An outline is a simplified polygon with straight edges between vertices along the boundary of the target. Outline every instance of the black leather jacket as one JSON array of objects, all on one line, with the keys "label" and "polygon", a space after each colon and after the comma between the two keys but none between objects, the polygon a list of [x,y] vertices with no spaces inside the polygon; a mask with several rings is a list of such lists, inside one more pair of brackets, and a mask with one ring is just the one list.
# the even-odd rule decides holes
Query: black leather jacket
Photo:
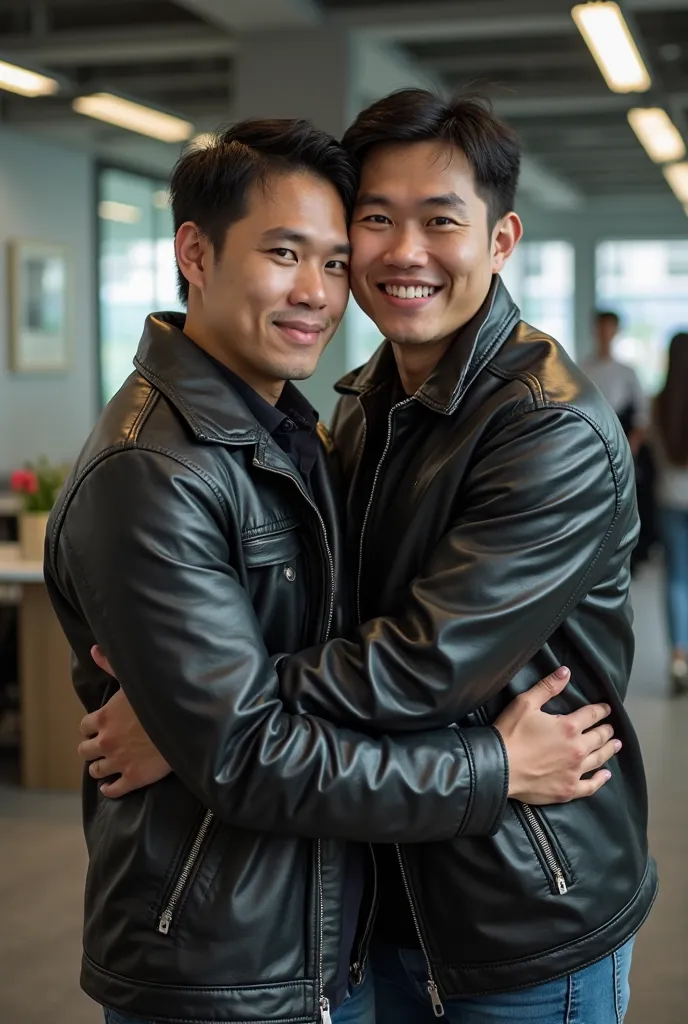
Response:
[{"label": "black leather jacket", "polygon": [[565,713],[590,702],[608,701],[623,750],[611,765],[613,779],[593,798],[536,810],[510,801],[501,829],[494,836],[400,847],[400,859],[431,976],[446,996],[506,990],[555,978],[609,954],[633,934],[648,913],[656,891],[655,863],[648,857],[646,784],[637,737],[623,705],[634,651],[629,593],[629,559],[638,531],[631,456],[619,422],[602,396],[552,339],[525,324],[502,283],[496,278],[483,309],[460,333],[429,379],[412,399],[391,390],[397,376],[389,344],[342,382],[333,435],[348,485],[348,559],[356,571],[360,626],[352,641],[339,640],[280,662],[282,692],[294,707],[352,727],[396,732],[457,722],[477,724],[491,721],[510,699],[562,663],[572,668],[572,681],[551,708]]},{"label": "black leather jacket", "polygon": [[463,737],[453,728],[381,740],[283,709],[273,658],[325,640],[333,629],[341,630],[335,595],[342,557],[324,450],[313,473],[320,508],[310,501],[291,463],[201,351],[178,329],[179,317],[162,314],[148,318],[133,374],[100,417],[51,516],[46,549],[46,584],[73,651],[75,685],[87,710],[98,708],[111,695],[114,683],[92,661],[89,648],[96,641],[103,647],[142,724],[175,772],[160,783],[116,801],[101,797],[96,781],[84,776],[84,821],[90,860],[86,891],[82,986],[95,1000],[135,1016],[180,1021],[315,1021],[339,965],[345,840],[424,841],[491,832],[504,810],[505,753],[495,729],[484,727]]}]

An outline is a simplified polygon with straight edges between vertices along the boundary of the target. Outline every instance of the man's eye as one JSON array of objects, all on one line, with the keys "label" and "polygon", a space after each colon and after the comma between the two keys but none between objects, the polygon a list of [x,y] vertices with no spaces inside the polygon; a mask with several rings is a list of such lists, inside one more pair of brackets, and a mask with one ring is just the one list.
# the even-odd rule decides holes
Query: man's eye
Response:
[{"label": "man's eye", "polygon": [[349,268],[349,265],[347,261],[339,260],[331,260],[326,265],[327,269],[333,269],[339,271],[348,272]]},{"label": "man's eye", "polygon": [[294,251],[286,248],[275,248],[270,251],[281,258],[296,261],[297,261],[297,257]]},{"label": "man's eye", "polygon": [[442,226],[455,225],[456,222],[451,219],[446,217],[439,216],[432,218],[429,222],[430,224],[436,226]]},{"label": "man's eye", "polygon": [[362,218],[362,222],[367,222],[379,224],[384,224],[391,223],[388,217],[384,215],[378,214],[374,214]]}]

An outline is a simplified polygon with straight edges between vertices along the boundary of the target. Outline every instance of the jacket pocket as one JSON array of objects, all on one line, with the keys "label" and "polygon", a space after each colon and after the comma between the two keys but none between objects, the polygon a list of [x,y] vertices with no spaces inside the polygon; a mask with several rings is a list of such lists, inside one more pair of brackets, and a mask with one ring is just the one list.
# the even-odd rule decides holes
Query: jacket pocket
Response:
[{"label": "jacket pocket", "polygon": [[572,882],[571,873],[562,851],[551,829],[541,814],[528,804],[512,801],[514,811],[532,845],[553,894],[561,896],[566,895]]},{"label": "jacket pocket", "polygon": [[185,896],[193,875],[197,872],[208,844],[215,819],[212,811],[206,810],[199,826],[195,828],[190,840],[186,845],[187,851],[184,856],[181,867],[175,874],[172,887],[168,892],[159,912],[157,929],[160,934],[167,935],[175,920],[181,899]]},{"label": "jacket pocket", "polygon": [[290,526],[275,532],[265,533],[242,540],[243,557],[246,568],[251,569],[278,565],[289,562],[297,558],[301,550],[301,545],[298,528]]}]

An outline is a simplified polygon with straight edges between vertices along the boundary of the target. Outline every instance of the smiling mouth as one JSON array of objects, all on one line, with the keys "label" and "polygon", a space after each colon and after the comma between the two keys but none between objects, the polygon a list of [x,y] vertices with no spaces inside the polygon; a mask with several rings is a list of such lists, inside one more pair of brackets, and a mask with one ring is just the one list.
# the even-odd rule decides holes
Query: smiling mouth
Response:
[{"label": "smiling mouth", "polygon": [[396,305],[413,302],[415,307],[424,305],[442,290],[442,286],[437,286],[418,284],[399,285],[395,284],[380,283],[376,286],[384,296]]},{"label": "smiling mouth", "polygon": [[326,328],[322,325],[315,325],[299,322],[276,321],[275,326],[297,344],[307,346],[316,344]]}]

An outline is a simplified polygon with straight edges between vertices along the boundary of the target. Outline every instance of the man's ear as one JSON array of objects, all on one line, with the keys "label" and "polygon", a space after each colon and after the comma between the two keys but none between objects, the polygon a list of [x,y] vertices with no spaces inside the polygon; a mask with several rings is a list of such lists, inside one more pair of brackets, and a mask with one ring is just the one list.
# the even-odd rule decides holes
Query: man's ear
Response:
[{"label": "man's ear", "polygon": [[188,221],[180,226],[175,237],[175,253],[179,269],[190,285],[195,287],[203,294],[205,290],[205,272],[212,258],[211,251],[211,243],[194,222]]},{"label": "man's ear", "polygon": [[492,273],[499,273],[503,268],[523,234],[523,228],[521,220],[515,212],[510,212],[497,223],[493,231],[491,242],[492,268]]}]

